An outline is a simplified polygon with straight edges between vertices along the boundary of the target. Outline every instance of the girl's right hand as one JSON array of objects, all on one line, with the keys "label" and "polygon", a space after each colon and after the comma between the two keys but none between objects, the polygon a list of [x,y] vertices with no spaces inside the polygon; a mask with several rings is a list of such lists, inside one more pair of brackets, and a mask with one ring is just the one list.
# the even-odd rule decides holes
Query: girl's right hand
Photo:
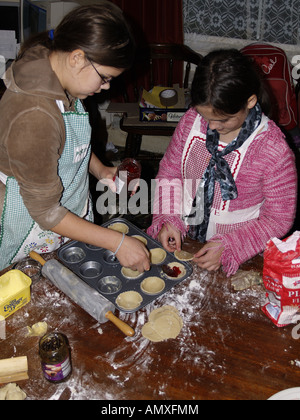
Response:
[{"label": "girl's right hand", "polygon": [[140,272],[149,271],[150,269],[150,253],[142,242],[137,239],[126,236],[121,247],[117,253],[117,257],[121,265]]},{"label": "girl's right hand", "polygon": [[158,235],[158,239],[161,243],[164,248],[165,249],[169,252],[173,252],[177,250],[180,251],[181,249],[181,234],[173,225],[167,224],[168,225],[164,225]]}]

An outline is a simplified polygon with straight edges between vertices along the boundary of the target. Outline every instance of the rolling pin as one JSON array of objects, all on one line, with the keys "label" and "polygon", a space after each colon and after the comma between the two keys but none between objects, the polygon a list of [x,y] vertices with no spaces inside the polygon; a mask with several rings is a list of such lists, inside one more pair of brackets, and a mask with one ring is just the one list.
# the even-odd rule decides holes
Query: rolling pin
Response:
[{"label": "rolling pin", "polygon": [[28,365],[27,356],[20,357],[15,357],[8,359],[4,359],[0,360],[0,384],[23,380],[25,379],[29,379],[28,374]]},{"label": "rolling pin", "polygon": [[53,259],[46,261],[37,253],[31,250],[29,256],[42,264],[42,274],[47,278],[59,289],[63,292],[71,299],[100,323],[104,323],[109,320],[127,336],[132,336],[136,333],[132,328],[118,318],[113,313],[115,309],[114,305],[106,299],[98,292],[88,285],[69,269],[64,266],[57,260]]}]

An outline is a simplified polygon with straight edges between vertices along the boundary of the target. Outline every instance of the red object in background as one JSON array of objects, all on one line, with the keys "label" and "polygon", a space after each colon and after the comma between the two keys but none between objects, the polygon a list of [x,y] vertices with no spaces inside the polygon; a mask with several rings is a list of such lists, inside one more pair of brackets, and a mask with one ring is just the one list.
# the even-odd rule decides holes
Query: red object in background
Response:
[{"label": "red object in background", "polygon": [[274,104],[271,117],[278,125],[286,130],[291,130],[298,126],[297,101],[295,89],[292,77],[292,67],[285,53],[282,49],[271,45],[255,43],[245,47],[240,51],[245,55],[251,57],[256,64],[272,96],[271,100],[272,100]]}]

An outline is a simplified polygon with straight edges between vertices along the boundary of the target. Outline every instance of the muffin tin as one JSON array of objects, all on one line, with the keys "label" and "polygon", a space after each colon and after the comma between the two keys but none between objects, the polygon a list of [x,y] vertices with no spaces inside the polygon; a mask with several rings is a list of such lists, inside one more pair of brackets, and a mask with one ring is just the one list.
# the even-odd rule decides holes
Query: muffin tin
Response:
[{"label": "muffin tin", "polygon": [[[137,278],[130,278],[124,277],[121,271],[122,268],[118,260],[111,251],[102,248],[98,248],[81,242],[73,241],[61,247],[58,251],[58,256],[62,263],[66,266],[85,282],[107,299],[114,304],[117,309],[123,312],[132,313],[144,307],[190,276],[193,270],[192,266],[189,262],[178,261],[172,253],[167,252],[165,260],[157,265],[151,265],[150,271],[144,273]],[[122,219],[113,219],[101,226],[108,227],[117,223],[127,224],[128,230],[127,236],[141,236],[147,240],[147,248],[150,250],[156,248],[162,248],[161,244],[155,240],[126,220]],[[122,292],[133,291],[137,292],[142,296],[143,300],[139,306],[133,309],[125,309],[118,306],[116,302],[117,298]],[[148,277],[158,277],[165,281],[165,287],[161,292],[154,294],[150,294],[143,291],[140,284]],[[163,273],[161,265],[177,262],[183,265],[186,271],[185,275],[180,278],[170,278]]]}]

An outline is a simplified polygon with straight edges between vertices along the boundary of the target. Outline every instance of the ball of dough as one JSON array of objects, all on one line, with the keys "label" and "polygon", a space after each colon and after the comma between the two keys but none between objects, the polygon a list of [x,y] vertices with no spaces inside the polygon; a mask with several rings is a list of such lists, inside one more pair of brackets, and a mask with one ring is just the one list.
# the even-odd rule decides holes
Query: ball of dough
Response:
[{"label": "ball of dough", "polygon": [[0,389],[0,400],[25,400],[27,396],[26,393],[22,390],[20,388],[16,383],[9,383],[4,387]]},{"label": "ball of dough", "polygon": [[28,332],[28,337],[34,337],[32,336],[41,337],[47,333],[48,326],[46,322],[38,322],[31,327],[27,326]]}]

